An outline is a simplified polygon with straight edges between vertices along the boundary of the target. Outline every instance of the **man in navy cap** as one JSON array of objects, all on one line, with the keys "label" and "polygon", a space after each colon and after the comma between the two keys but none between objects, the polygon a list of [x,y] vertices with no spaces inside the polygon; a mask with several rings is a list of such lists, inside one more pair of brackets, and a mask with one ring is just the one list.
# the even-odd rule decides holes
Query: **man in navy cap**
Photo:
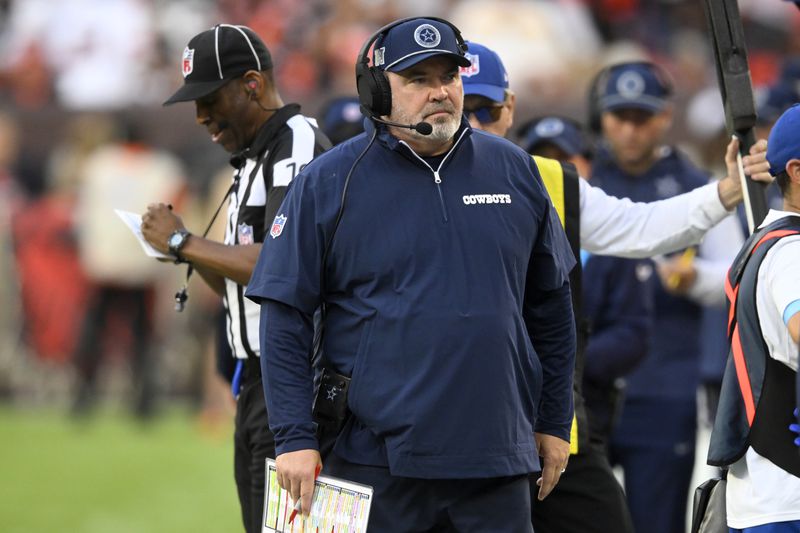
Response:
[{"label": "man in navy cap", "polygon": [[800,428],[797,419],[797,398],[798,342],[800,338],[800,203],[800,106],[794,105],[784,112],[774,125],[769,138],[767,158],[783,197],[782,209],[771,209],[760,226],[746,242],[732,266],[729,274],[731,315],[729,329],[730,352],[708,455],[709,464],[728,467],[726,494],[727,524],[732,532],[800,532],[800,456],[795,446]]},{"label": "man in navy cap", "polygon": [[591,144],[581,125],[569,118],[555,115],[547,115],[533,119],[519,128],[519,138],[518,142],[528,153],[561,161],[568,161],[575,166],[580,176],[588,179],[591,174],[591,162],[593,151]]},{"label": "man in navy cap", "polygon": [[[744,236],[734,218],[728,218],[707,234],[699,248],[685,251],[681,256],[659,261],[654,330],[647,358],[626,378],[625,401],[620,422],[612,438],[610,449],[612,460],[624,467],[626,495],[636,531],[671,533],[685,529],[686,505],[694,462],[697,411],[696,398],[699,385],[700,337],[703,305],[724,306],[724,275]],[[664,139],[672,123],[671,83],[666,73],[654,63],[630,62],[608,67],[597,77],[592,105],[598,111],[603,141],[593,162],[592,182],[609,194],[641,202],[662,200],[707,186],[709,177],[674,148],[664,145]],[[731,143],[728,149],[728,158],[735,155]]]},{"label": "man in navy cap", "polygon": [[334,145],[338,144],[364,131],[363,123],[364,118],[361,113],[359,100],[357,97],[345,96],[340,96],[327,101],[322,107],[319,113],[320,119],[320,127]]},{"label": "man in navy cap", "polygon": [[[539,498],[547,497],[566,467],[569,450],[575,339],[568,275],[575,261],[532,159],[509,141],[472,129],[462,115],[464,95],[458,68],[470,66],[457,28],[438,18],[405,19],[380,30],[365,44],[356,71],[362,109],[371,120],[368,131],[337,146],[310,164],[296,179],[279,213],[283,230],[265,244],[246,295],[262,303],[262,345],[265,393],[276,438],[278,480],[309,511],[316,468],[324,458],[323,472],[373,486],[374,492],[369,531],[531,531],[529,474],[540,471]],[[321,459],[312,410],[346,393],[347,411],[330,454]],[[319,359],[333,381],[325,381],[313,404],[313,374],[309,359],[313,334],[313,313],[323,306]],[[367,51],[374,40],[372,64]]]},{"label": "man in navy cap", "polygon": [[261,383],[258,305],[243,298],[245,290],[265,239],[277,231],[273,222],[288,185],[299,171],[331,144],[317,128],[314,121],[303,116],[297,104],[284,105],[275,85],[271,56],[264,43],[249,27],[220,24],[193,37],[184,50],[181,63],[184,83],[164,104],[195,101],[197,123],[207,129],[212,141],[232,154],[231,163],[235,170],[229,194],[224,243],[212,241],[199,234],[190,233],[168,204],[152,204],[142,219],[142,233],[153,247],[174,257],[177,262],[189,263],[223,299],[226,311],[228,341],[237,363],[233,381],[233,395],[237,400],[235,424],[235,476],[245,529],[250,533],[260,532],[264,498],[265,458],[275,456],[274,438],[269,429]]}]

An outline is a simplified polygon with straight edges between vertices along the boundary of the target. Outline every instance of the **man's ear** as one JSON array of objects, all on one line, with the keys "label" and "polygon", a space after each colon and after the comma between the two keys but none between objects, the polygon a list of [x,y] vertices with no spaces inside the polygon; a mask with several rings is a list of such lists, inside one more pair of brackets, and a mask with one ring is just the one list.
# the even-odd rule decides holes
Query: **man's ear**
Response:
[{"label": "man's ear", "polygon": [[800,185],[800,159],[790,159],[787,163],[785,169],[788,175],[789,175],[790,181],[796,185]]},{"label": "man's ear", "polygon": [[257,71],[252,70],[245,73],[243,77],[248,98],[253,99],[257,97],[263,88],[263,81]]},{"label": "man's ear", "polygon": [[506,104],[508,107],[510,115],[509,125],[509,129],[512,128],[515,109],[516,97],[515,93],[511,91],[509,92]]}]

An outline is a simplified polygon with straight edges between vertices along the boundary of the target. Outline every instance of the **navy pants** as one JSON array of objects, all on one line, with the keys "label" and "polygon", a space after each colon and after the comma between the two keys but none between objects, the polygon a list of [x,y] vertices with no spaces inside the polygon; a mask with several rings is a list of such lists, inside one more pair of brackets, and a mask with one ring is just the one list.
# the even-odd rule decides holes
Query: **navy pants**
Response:
[{"label": "navy pants", "polygon": [[529,484],[527,475],[501,478],[477,479],[435,480],[395,477],[390,474],[388,468],[360,465],[348,462],[332,453],[325,458],[323,473],[372,486],[375,492],[370,514],[368,531],[384,533],[440,532],[479,533],[532,533]]},{"label": "navy pants", "polygon": [[696,403],[694,397],[690,400],[678,399],[633,398],[626,401],[620,424],[612,439],[610,450],[612,463],[620,464],[624,469],[625,491],[636,533],[684,533],[686,529],[686,514],[695,455],[696,421]]}]

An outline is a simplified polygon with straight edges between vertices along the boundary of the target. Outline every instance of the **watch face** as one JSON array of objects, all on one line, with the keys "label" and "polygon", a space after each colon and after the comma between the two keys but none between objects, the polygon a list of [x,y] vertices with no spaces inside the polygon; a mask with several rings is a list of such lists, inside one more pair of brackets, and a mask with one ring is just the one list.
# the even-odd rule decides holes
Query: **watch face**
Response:
[{"label": "watch face", "polygon": [[170,250],[174,251],[179,249],[182,245],[186,238],[187,233],[176,230],[170,237],[168,241],[168,246]]}]

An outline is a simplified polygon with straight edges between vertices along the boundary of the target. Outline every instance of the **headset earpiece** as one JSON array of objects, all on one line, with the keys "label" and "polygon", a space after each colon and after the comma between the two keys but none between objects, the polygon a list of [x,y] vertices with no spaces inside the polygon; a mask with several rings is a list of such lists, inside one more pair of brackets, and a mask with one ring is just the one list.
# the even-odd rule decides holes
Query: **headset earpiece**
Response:
[{"label": "headset earpiece", "polygon": [[362,65],[362,67],[357,75],[357,88],[359,96],[360,104],[370,112],[377,116],[389,115],[391,113],[392,101],[390,84],[388,79],[382,70],[376,67],[371,67]]},{"label": "headset earpiece", "polygon": [[258,83],[254,80],[248,80],[246,84],[247,88],[247,90],[248,98],[253,99],[256,95],[256,91],[258,87]]}]

